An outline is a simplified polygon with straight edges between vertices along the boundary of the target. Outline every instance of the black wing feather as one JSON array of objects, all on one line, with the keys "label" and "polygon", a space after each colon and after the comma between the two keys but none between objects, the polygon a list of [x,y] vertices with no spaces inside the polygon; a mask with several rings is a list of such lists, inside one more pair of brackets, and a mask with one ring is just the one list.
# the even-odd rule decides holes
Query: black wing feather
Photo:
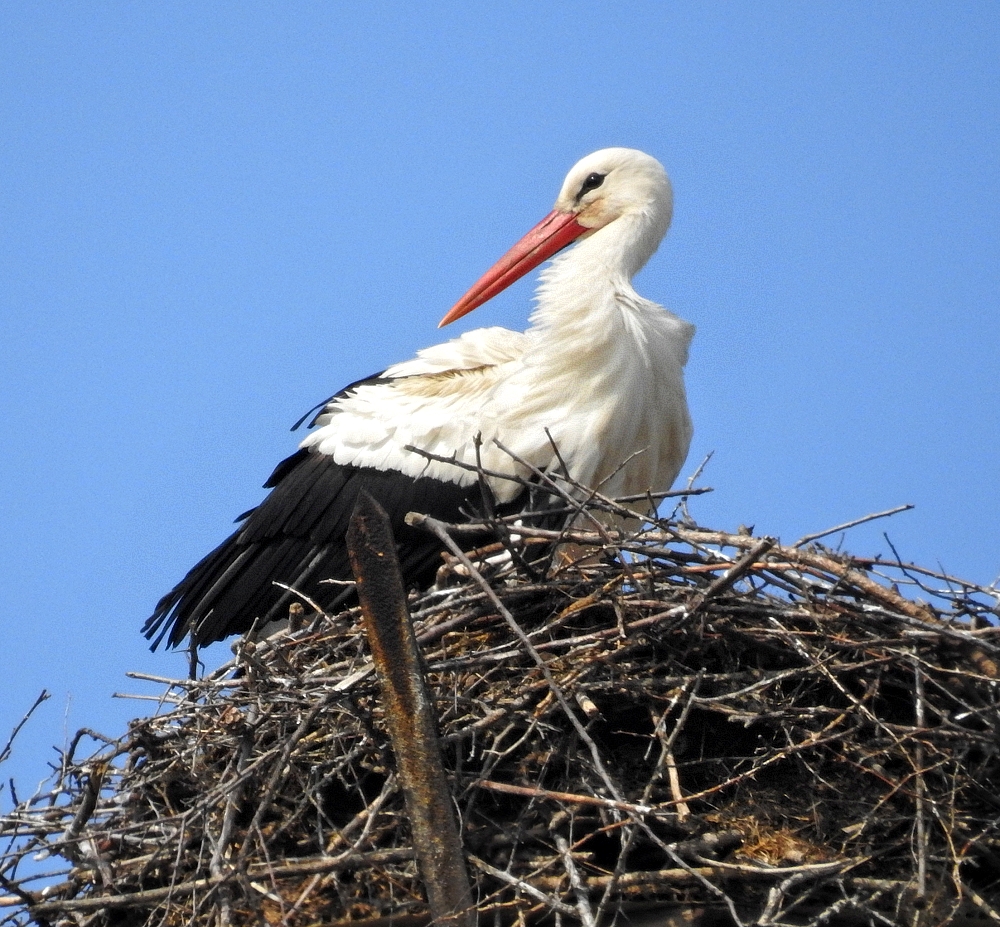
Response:
[{"label": "black wing feather", "polygon": [[[181,582],[161,599],[142,630],[155,649],[164,639],[174,647],[189,635],[198,647],[250,629],[257,618],[268,620],[284,617],[293,596],[274,582],[287,584],[329,611],[343,605],[344,587],[323,580],[352,580],[344,539],[359,492],[366,489],[389,513],[406,582],[413,587],[430,585],[439,564],[440,543],[430,534],[407,526],[403,519],[408,511],[419,511],[447,521],[461,521],[463,514],[481,508],[481,489],[428,478],[412,478],[395,471],[339,465],[328,455],[302,449],[278,465],[266,484],[272,491],[259,506],[246,513],[238,530],[191,569]],[[516,512],[521,499],[503,507]]]}]

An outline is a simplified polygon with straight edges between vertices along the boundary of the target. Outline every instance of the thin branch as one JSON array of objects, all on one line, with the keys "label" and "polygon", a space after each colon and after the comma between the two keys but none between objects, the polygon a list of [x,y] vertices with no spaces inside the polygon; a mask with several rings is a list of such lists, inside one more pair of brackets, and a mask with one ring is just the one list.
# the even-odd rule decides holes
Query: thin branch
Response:
[{"label": "thin branch", "polygon": [[791,546],[796,549],[819,539],[871,521],[891,516],[914,508],[914,504],[903,504],[888,510],[869,514],[821,531],[803,536]]},{"label": "thin branch", "polygon": [[51,696],[48,691],[43,689],[34,702],[14,728],[6,743],[0,752],[0,764],[8,759],[11,753],[13,743],[20,731],[24,726],[38,707]]}]

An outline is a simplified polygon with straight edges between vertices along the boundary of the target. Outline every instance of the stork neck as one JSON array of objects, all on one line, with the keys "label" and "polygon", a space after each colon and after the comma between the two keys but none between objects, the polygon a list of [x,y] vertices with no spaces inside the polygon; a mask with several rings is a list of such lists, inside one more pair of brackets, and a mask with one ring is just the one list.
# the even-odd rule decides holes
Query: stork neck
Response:
[{"label": "stork neck", "polygon": [[581,239],[570,249],[556,257],[542,272],[537,293],[537,307],[531,319],[534,328],[585,326],[595,330],[593,313],[612,311],[622,298],[637,297],[630,281],[656,250],[665,228],[653,228],[648,215],[627,215]]},{"label": "stork neck", "polygon": [[561,257],[566,260],[575,258],[590,266],[600,266],[603,272],[630,280],[648,261],[655,252],[666,232],[669,222],[669,215],[660,215],[660,209],[623,214],[618,219],[582,238],[571,251]]}]

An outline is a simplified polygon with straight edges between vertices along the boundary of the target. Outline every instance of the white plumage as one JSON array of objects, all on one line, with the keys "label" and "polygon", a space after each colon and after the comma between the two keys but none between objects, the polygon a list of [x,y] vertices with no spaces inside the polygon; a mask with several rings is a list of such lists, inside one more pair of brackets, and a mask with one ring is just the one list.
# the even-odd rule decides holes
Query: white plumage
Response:
[{"label": "white plumage", "polygon": [[[545,432],[547,427],[576,479],[591,487],[603,482],[628,454],[643,450],[605,489],[620,494],[668,488],[686,457],[691,431],[682,376],[694,327],[634,292],[630,279],[654,251],[669,223],[672,199],[666,175],[655,159],[629,149],[607,149],[586,157],[571,170],[555,207],[570,210],[578,187],[590,173],[604,173],[607,179],[590,196],[614,190],[618,215],[556,258],[543,273],[530,328],[525,334],[495,327],[476,330],[419,352],[415,359],[392,366],[382,376],[395,382],[360,387],[328,405],[301,446],[334,456],[338,463],[397,469],[409,476],[427,476],[459,483],[473,483],[474,473],[403,450],[408,445],[474,465],[473,437],[482,433],[484,467],[501,472],[513,469],[511,458],[497,447],[494,439],[543,470],[552,467],[555,457]],[[498,497],[507,502],[518,488],[513,484],[493,485]]]},{"label": "white plumage", "polygon": [[[429,460],[409,447],[474,465],[476,435],[482,435],[481,458],[485,470],[529,476],[499,445],[543,471],[557,468],[553,440],[573,479],[613,496],[668,489],[684,463],[692,432],[682,377],[694,326],[634,292],[630,280],[656,250],[672,219],[672,193],[666,174],[656,159],[632,149],[608,148],[581,159],[567,175],[552,213],[507,253],[444,318],[443,325],[470,311],[574,240],[543,272],[529,329],[522,334],[495,327],[476,330],[434,347],[336,395],[322,408],[298,453],[278,467],[268,484],[273,491],[233,536],[195,567],[159,604],[144,631],[178,644],[187,633],[200,645],[249,628],[256,616],[275,617],[290,599],[272,580],[288,584],[328,605],[334,588],[319,580],[349,578],[343,536],[359,488],[379,493],[402,538],[400,555],[412,581],[426,582],[437,563],[434,541],[407,534],[401,522],[409,507],[452,518],[478,493],[475,473],[449,463]],[[498,503],[516,506],[524,488],[514,481],[493,478],[490,485]]]}]

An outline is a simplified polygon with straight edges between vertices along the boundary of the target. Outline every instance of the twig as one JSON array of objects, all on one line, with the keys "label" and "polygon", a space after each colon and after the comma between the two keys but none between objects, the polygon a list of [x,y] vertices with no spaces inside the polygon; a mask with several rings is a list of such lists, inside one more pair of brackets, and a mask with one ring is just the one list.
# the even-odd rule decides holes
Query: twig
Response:
[{"label": "twig", "polygon": [[326,611],[315,600],[300,591],[293,586],[276,580],[271,580],[273,585],[296,597],[310,606],[317,615],[324,615]]},{"label": "twig", "polygon": [[563,792],[537,787],[527,787],[481,779],[477,779],[472,784],[477,787],[524,797],[543,799],[573,804],[588,805],[616,810],[639,816],[650,815],[675,818],[675,813],[663,807],[633,803],[594,796]]},{"label": "twig", "polygon": [[559,834],[555,834],[554,840],[562,858],[576,902],[577,911],[584,927],[596,927],[596,921],[588,899],[587,891],[573,858],[567,839]]},{"label": "twig", "polygon": [[37,708],[50,697],[48,691],[43,689],[34,702],[14,728],[2,750],[0,750],[0,764],[9,758],[14,740]]},{"label": "twig", "polygon": [[[925,813],[924,748],[922,740],[918,739],[914,751],[915,793],[915,818],[918,866],[917,871],[917,896],[923,904],[927,890],[927,839]],[[926,727],[924,681],[919,660],[915,653],[912,659],[914,677],[915,715],[916,726],[921,731]]]},{"label": "twig", "polygon": [[688,614],[692,615],[700,610],[715,597],[731,588],[741,579],[751,571],[757,563],[776,543],[773,538],[763,538],[757,542],[753,548],[741,558],[720,577],[715,580],[698,596],[694,600],[688,609]]},{"label": "twig", "polygon": [[[512,886],[545,905],[546,909],[556,913],[573,917],[579,913],[577,909],[544,892],[535,885],[538,880],[534,878],[530,881],[518,878],[505,871],[498,868],[470,853],[469,860],[475,867],[495,878]],[[558,890],[560,885],[553,886]]]},{"label": "twig", "polygon": [[686,488],[688,492],[683,494],[671,517],[671,520],[679,519],[687,523],[693,523],[688,507],[688,494],[694,495],[692,490],[693,484],[701,475],[707,467],[714,454],[714,451],[709,451],[696,468],[694,472],[688,477]]},{"label": "twig", "polygon": [[[226,807],[220,832],[209,865],[209,873],[221,883],[224,875],[222,863],[229,851],[234,837],[234,830],[237,811],[243,797],[244,783],[242,779],[237,778],[238,785],[231,790],[226,800]],[[254,742],[254,730],[256,718],[256,710],[252,708],[248,713],[246,727],[242,735],[240,748],[236,760],[236,772],[238,777],[244,773]],[[232,894],[223,887],[220,896],[220,922],[222,926],[228,925],[231,919]]]},{"label": "twig", "polygon": [[914,508],[914,504],[903,504],[888,510],[869,514],[812,534],[807,534],[790,546],[794,548],[799,548],[814,541],[832,534],[846,530],[871,521],[891,516]]}]

